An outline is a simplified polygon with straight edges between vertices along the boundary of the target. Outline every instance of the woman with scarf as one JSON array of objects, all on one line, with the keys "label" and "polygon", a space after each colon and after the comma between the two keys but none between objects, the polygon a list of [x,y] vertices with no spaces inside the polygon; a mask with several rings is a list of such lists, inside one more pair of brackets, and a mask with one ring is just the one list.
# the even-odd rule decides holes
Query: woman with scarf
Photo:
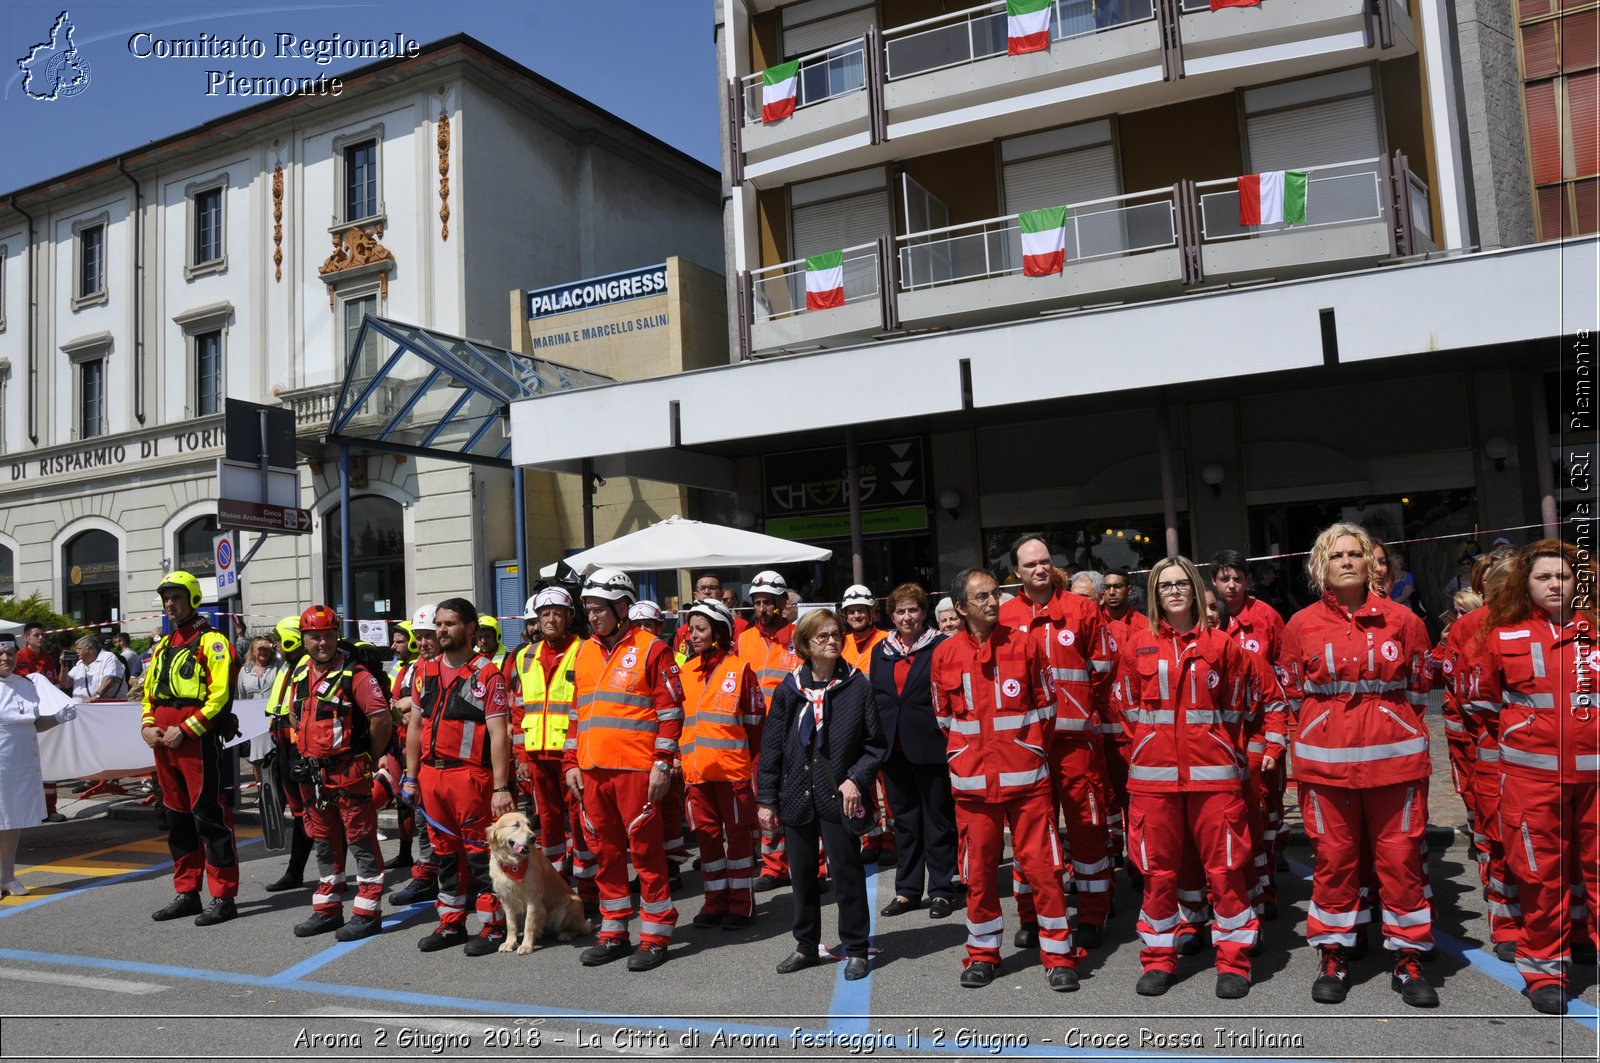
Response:
[{"label": "woman with scarf", "polygon": [[[758,823],[764,832],[784,828],[788,852],[812,853],[821,839],[836,891],[846,980],[862,979],[869,971],[870,911],[858,837],[872,821],[866,798],[887,751],[872,690],[866,676],[841,660],[845,624],[832,610],[812,610],[796,623],[793,645],[802,662],[774,691],[763,732],[757,778]],[[776,967],[784,975],[819,964],[821,939],[820,892],[815,862],[807,859],[792,861],[795,951]]]},{"label": "woman with scarf", "polygon": [[875,646],[871,655],[870,679],[888,751],[882,775],[894,824],[897,857],[895,896],[881,912],[893,917],[921,906],[926,881],[930,918],[947,918],[956,907],[952,878],[956,861],[955,805],[949,777],[945,739],[934,717],[930,679],[933,651],[947,636],[927,626],[928,596],[922,587],[909,583],[894,588],[886,602],[894,630]]}]

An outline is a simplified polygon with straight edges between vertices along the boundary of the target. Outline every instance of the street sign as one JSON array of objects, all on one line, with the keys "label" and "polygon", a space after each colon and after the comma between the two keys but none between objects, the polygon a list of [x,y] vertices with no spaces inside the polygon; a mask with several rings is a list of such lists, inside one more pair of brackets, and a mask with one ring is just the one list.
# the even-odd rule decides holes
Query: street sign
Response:
[{"label": "street sign", "polygon": [[232,530],[213,536],[213,545],[218,599],[224,599],[236,595],[238,582],[236,538]]},{"label": "street sign", "polygon": [[251,501],[225,498],[219,498],[218,503],[218,525],[223,528],[256,530],[297,534],[308,534],[312,527],[312,516],[309,510],[291,507],[264,504]]},{"label": "street sign", "polygon": [[[265,465],[274,468],[292,470],[297,466],[294,445],[295,418],[293,411],[280,405],[269,406],[227,397],[224,411],[225,455],[228,460],[256,467],[265,459]],[[265,454],[262,449],[263,437],[262,415],[265,415]]]},{"label": "street sign", "polygon": [[219,497],[293,508],[301,495],[298,472],[269,468],[264,479],[261,469],[256,464],[246,465],[219,458],[215,461]]}]

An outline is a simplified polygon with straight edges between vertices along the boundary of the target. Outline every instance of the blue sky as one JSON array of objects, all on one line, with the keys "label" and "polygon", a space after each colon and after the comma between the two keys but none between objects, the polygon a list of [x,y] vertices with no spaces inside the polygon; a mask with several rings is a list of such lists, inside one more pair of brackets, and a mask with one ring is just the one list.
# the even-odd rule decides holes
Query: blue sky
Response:
[{"label": "blue sky", "polygon": [[[524,0],[521,4],[502,0],[387,0],[383,3],[279,4],[231,0],[159,4],[108,0],[65,0],[75,31],[73,42],[88,68],[88,83],[77,95],[46,102],[25,95],[17,62],[47,37],[64,4],[7,0],[0,12],[0,120],[6,150],[0,152],[0,195],[257,103],[260,99],[207,95],[207,70],[234,70],[242,77],[332,75],[372,61],[337,59],[323,67],[303,59],[274,59],[275,34],[292,33],[301,38],[390,37],[400,32],[422,43],[465,32],[566,88],[714,167],[720,155],[712,0]],[[267,58],[136,58],[129,39],[142,30],[157,38],[255,38],[266,43]]]}]

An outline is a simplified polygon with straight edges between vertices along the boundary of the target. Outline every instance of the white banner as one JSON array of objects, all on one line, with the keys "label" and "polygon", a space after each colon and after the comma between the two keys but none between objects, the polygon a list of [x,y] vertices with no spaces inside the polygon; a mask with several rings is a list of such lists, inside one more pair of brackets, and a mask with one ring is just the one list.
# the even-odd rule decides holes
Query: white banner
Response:
[{"label": "white banner", "polygon": [[[42,774],[45,781],[105,778],[115,778],[154,771],[154,752],[139,735],[142,706],[139,702],[92,702],[77,705],[77,718],[39,735]],[[268,731],[264,699],[235,700],[232,707],[240,722],[240,736],[225,744],[230,747],[246,742]]]}]

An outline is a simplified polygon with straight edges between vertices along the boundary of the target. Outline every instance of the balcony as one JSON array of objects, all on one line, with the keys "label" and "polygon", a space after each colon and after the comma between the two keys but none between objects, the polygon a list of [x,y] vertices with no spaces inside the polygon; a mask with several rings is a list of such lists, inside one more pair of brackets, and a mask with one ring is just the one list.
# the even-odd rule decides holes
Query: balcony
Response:
[{"label": "balcony", "polygon": [[342,385],[338,382],[304,388],[278,391],[276,397],[293,411],[295,418],[295,431],[298,438],[315,440],[327,431]]},{"label": "balcony", "polygon": [[1306,220],[1292,224],[1240,225],[1238,179],[1193,182],[1067,205],[1064,266],[1059,276],[1025,277],[1017,214],[895,236],[877,243],[845,250],[845,307],[807,312],[803,259],[748,273],[749,327],[742,339],[747,356],[852,344],[900,330],[970,327],[1113,302],[1131,303],[1177,296],[1222,285],[1283,280],[1357,270],[1433,250],[1427,187],[1400,152],[1392,160],[1377,158],[1307,168]]},{"label": "balcony", "polygon": [[768,353],[837,345],[847,342],[858,342],[884,330],[880,244],[871,243],[843,249],[844,306],[820,310],[806,310],[806,267],[804,258],[749,272],[751,304],[750,341],[753,349]]},{"label": "balcony", "polygon": [[1173,187],[1074,204],[1067,207],[1065,261],[1061,275],[1030,277],[1023,275],[1020,231],[1016,215],[898,237],[900,294],[898,311],[901,323],[910,328],[1008,318],[1113,298],[1120,300],[1180,294],[1184,277],[1179,247],[1177,206]]},{"label": "balcony", "polygon": [[796,114],[770,126],[760,123],[761,73],[745,76],[739,85],[742,115],[734,148],[741,163],[736,177],[764,188],[1120,112],[1136,111],[1416,52],[1415,29],[1402,0],[1264,0],[1259,7],[1210,11],[1209,0],[1056,0],[1051,6],[1049,49],[1019,56],[1008,56],[1005,5],[999,0],[889,28],[802,58]]}]

